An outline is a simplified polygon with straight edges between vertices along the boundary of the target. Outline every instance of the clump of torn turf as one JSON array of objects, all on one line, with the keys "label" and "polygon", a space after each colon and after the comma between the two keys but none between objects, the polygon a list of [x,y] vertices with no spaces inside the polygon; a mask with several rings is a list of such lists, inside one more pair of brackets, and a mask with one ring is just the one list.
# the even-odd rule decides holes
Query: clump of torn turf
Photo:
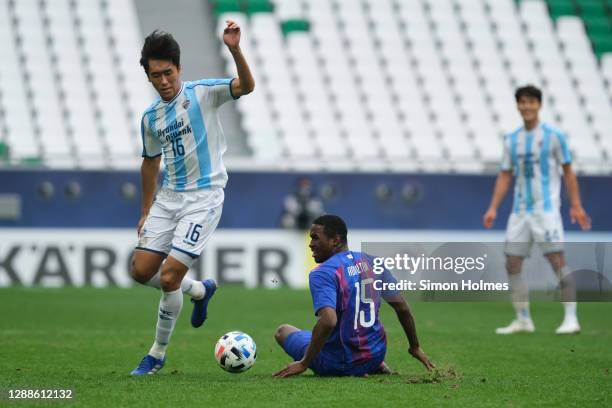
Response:
[{"label": "clump of torn turf", "polygon": [[409,376],[406,382],[412,384],[441,384],[446,382],[455,381],[461,379],[461,374],[453,367],[440,367],[436,368],[430,372],[418,375]]}]

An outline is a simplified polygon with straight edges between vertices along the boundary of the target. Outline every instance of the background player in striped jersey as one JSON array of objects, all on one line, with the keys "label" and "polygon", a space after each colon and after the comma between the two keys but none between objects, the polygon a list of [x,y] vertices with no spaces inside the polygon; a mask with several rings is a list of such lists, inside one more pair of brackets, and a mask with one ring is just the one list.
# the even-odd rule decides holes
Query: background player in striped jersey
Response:
[{"label": "background player in striped jersey", "polygon": [[506,265],[512,290],[513,302],[518,317],[509,326],[496,329],[497,334],[507,334],[521,332],[533,332],[535,328],[529,312],[528,289],[521,277],[522,260],[528,256],[533,242],[537,242],[560,280],[565,316],[563,321],[556,331],[557,334],[579,333],[580,327],[576,314],[575,285],[566,267],[563,251],[564,234],[560,210],[561,167],[570,202],[570,217],[572,223],[578,222],[583,231],[591,228],[591,220],[582,206],[577,179],[571,167],[571,155],[565,136],[562,132],[539,120],[539,113],[542,101],[542,93],[538,88],[529,85],[518,89],[515,95],[518,109],[523,119],[523,126],[505,137],[501,170],[497,178],[490,206],[483,218],[484,226],[491,229],[497,214],[497,209],[508,191],[514,174],[515,182],[513,208],[507,224],[505,252],[507,257]]},{"label": "background player in striped jersey", "polygon": [[376,291],[373,286],[374,279],[379,279],[387,283],[396,282],[387,270],[381,276],[373,273],[373,258],[367,254],[347,250],[347,226],[341,218],[333,215],[325,215],[315,219],[310,230],[310,246],[314,260],[321,264],[309,274],[309,282],[315,314],[318,318],[312,332],[286,324],[280,325],[275,334],[276,342],[296,361],[276,373],[275,377],[286,377],[302,373],[309,367],[318,375],[347,376],[360,376],[368,374],[390,372],[384,362],[386,350],[386,336],[384,328],[378,318],[381,296],[393,307],[409,341],[409,353],[430,371],[434,366],[419,346],[414,321],[409,308],[402,296],[396,291]]},{"label": "background player in striped jersey", "polygon": [[[143,114],[142,123],[143,160],[141,169],[142,189],[141,217],[138,224],[139,242],[133,257],[132,276],[139,282],[162,290],[154,345],[131,375],[153,374],[164,366],[167,345],[182,307],[184,293],[191,296],[194,306],[190,323],[195,327],[200,327],[206,318],[208,302],[217,288],[213,280],[199,282],[184,276],[189,268],[199,256],[219,221],[221,214],[227,175],[222,159],[227,146],[218,115],[218,109],[223,103],[249,93],[254,89],[254,80],[240,48],[240,28],[234,21],[228,21],[222,38],[233,56],[239,78],[183,82],[181,78],[180,47],[170,34],[156,30],[145,39],[140,62],[159,97]],[[160,160],[163,154],[166,170],[162,188],[155,196]]]}]

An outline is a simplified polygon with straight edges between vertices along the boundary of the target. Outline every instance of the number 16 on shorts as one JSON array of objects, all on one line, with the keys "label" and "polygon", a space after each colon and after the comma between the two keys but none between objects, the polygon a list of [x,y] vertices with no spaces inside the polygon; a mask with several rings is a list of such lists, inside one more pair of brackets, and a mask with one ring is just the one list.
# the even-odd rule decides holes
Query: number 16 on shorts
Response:
[{"label": "number 16 on shorts", "polygon": [[200,237],[200,232],[202,228],[202,225],[191,222],[190,224],[189,222],[189,227],[186,234],[185,234],[183,242],[189,245],[196,245]]},{"label": "number 16 on shorts", "polygon": [[174,232],[171,246],[188,254],[193,258],[200,256],[203,250],[217,226],[219,222],[222,210],[222,206],[218,206],[213,208],[205,209],[196,214],[189,214],[189,218],[180,220]]}]

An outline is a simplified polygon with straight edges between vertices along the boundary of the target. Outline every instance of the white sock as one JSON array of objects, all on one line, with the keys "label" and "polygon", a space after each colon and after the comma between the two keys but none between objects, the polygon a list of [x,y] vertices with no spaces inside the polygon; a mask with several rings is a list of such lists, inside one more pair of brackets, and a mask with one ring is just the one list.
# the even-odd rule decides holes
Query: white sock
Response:
[{"label": "white sock", "polygon": [[149,352],[150,355],[158,359],[162,359],[165,355],[166,350],[176,322],[181,310],[183,302],[183,296],[180,289],[170,292],[164,292],[163,290],[159,306],[155,340]]},{"label": "white sock", "polygon": [[576,308],[577,308],[576,297],[576,284],[570,268],[568,266],[564,266],[561,270],[557,272],[560,279],[561,298],[565,313],[564,320],[571,319],[577,319]]},{"label": "white sock", "polygon": [[509,279],[512,291],[512,295],[513,305],[517,314],[517,318],[520,320],[524,320],[531,319],[530,314],[529,308],[528,293],[528,287],[522,279],[520,272],[519,274],[510,274]]},{"label": "white sock", "polygon": [[[181,289],[184,294],[188,295],[197,300],[203,298],[205,294],[205,288],[201,281],[197,281],[185,276],[181,284]],[[146,286],[155,287],[153,288],[161,289],[161,272],[157,272],[150,280],[145,283]]]},{"label": "white sock", "polygon": [[159,270],[151,279],[144,284],[144,285],[152,287],[157,289],[161,289],[161,273]]},{"label": "white sock", "polygon": [[513,305],[515,309],[517,316],[518,320],[529,320],[531,319],[529,307],[529,302],[513,302]]},{"label": "white sock", "polygon": [[183,293],[190,296],[196,300],[201,299],[205,296],[206,290],[202,282],[194,280],[186,276],[185,276],[181,284],[181,289]]},{"label": "white sock", "polygon": [[577,302],[562,302],[562,303],[564,307],[565,315],[564,319],[577,319],[577,315],[576,311],[577,307]]}]

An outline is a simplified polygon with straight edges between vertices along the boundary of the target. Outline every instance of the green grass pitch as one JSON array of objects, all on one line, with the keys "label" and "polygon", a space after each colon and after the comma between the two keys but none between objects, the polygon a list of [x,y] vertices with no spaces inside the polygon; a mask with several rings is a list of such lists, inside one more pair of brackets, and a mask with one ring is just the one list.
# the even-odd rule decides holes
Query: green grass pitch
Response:
[{"label": "green grass pitch", "polygon": [[[612,406],[612,303],[581,303],[578,309],[584,331],[578,336],[560,337],[553,334],[562,317],[561,305],[551,303],[532,304],[532,313],[537,329],[535,334],[504,337],[493,334],[495,327],[508,323],[514,313],[508,303],[412,303],[422,347],[439,368],[431,375],[406,353],[407,341],[390,308],[383,305],[381,318],[386,327],[389,341],[386,361],[399,374],[364,378],[319,378],[309,371],[301,376],[283,380],[273,379],[270,375],[290,361],[273,340],[273,330],[283,322],[310,329],[314,323],[309,292],[293,290],[249,290],[237,287],[221,287],[210,306],[209,319],[199,330],[189,326],[191,306],[186,297],[182,314],[172,338],[165,368],[157,375],[144,378],[130,378],[129,373],[148,350],[153,339],[159,293],[152,289],[140,287],[132,289],[33,289],[13,288],[0,290],[1,319],[0,328],[0,406],[42,405],[51,406],[244,406],[386,406],[487,406],[506,407],[529,406]],[[229,374],[219,368],[213,358],[214,345],[219,336],[231,330],[244,330],[256,340],[259,360],[251,370],[242,374]],[[8,389],[68,389],[74,389],[73,401],[8,401]]]}]

